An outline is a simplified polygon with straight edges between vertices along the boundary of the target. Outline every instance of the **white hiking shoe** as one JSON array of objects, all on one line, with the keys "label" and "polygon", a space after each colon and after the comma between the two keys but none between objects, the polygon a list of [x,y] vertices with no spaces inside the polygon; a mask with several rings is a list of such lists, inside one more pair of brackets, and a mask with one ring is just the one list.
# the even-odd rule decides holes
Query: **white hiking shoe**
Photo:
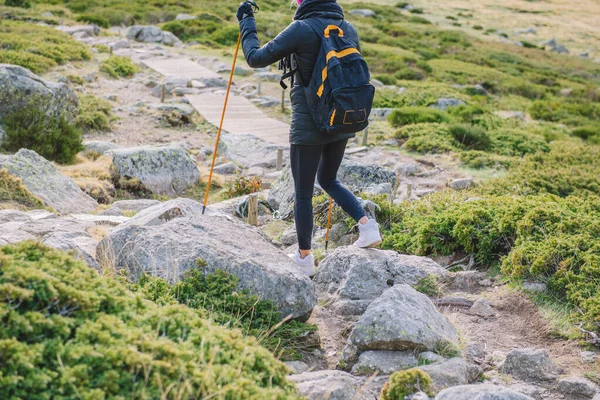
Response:
[{"label": "white hiking shoe", "polygon": [[365,224],[358,224],[359,230],[359,236],[358,240],[354,244],[354,246],[362,248],[370,248],[379,246],[382,242],[382,240],[377,222],[373,219],[369,219],[369,221]]},{"label": "white hiking shoe", "polygon": [[309,276],[307,277],[312,277],[316,274],[315,267],[315,260],[313,254],[308,255],[303,259],[301,258],[299,250],[296,250],[296,252],[287,256],[293,261],[300,267],[299,270],[302,274]]}]

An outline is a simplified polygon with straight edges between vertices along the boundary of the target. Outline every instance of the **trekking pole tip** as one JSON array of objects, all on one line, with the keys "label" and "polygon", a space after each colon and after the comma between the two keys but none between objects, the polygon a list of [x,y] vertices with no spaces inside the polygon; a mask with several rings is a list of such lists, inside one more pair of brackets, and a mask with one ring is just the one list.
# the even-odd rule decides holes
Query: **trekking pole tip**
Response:
[{"label": "trekking pole tip", "polygon": [[206,210],[206,206],[205,205],[203,206],[202,215],[204,215]]}]

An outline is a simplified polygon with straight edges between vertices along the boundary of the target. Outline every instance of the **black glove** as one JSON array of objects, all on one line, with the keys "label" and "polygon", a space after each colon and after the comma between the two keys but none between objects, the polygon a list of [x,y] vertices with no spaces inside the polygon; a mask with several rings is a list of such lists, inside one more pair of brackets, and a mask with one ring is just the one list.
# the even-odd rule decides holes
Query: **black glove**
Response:
[{"label": "black glove", "polygon": [[254,17],[254,12],[252,6],[252,5],[247,2],[243,1],[245,2],[241,2],[236,15],[239,22],[248,17]]}]

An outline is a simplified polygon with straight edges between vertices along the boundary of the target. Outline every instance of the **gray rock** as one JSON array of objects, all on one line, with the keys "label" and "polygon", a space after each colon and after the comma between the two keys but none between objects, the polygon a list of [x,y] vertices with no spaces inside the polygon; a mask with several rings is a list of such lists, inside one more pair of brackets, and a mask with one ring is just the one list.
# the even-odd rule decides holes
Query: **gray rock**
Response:
[{"label": "gray rock", "polygon": [[584,364],[592,364],[596,362],[598,358],[597,354],[595,352],[589,351],[585,351],[581,352],[581,358]]},{"label": "gray rock", "polygon": [[193,16],[188,14],[178,14],[176,17],[176,21],[180,21],[193,20],[198,18],[197,16]]},{"label": "gray rock", "polygon": [[540,282],[527,282],[523,283],[523,289],[528,291],[541,293],[547,291],[547,284]]},{"label": "gray rock", "polygon": [[0,159],[0,168],[6,168],[10,174],[20,178],[25,186],[47,206],[52,208],[61,214],[76,213],[85,213],[93,211],[98,207],[98,203],[92,198],[83,192],[72,179],[60,173],[55,166],[32,150],[22,149],[14,155]]},{"label": "gray rock", "polygon": [[64,251],[75,251],[76,254],[91,267],[96,268],[100,268],[96,260],[96,252],[97,242],[86,232],[68,232],[56,231],[48,234],[43,238],[42,243],[53,248]]},{"label": "gray rock", "polygon": [[545,41],[541,43],[541,46],[549,49],[550,51],[555,52],[559,54],[569,54],[569,50],[563,45],[559,43],[558,42],[555,38],[552,38],[552,39]]},{"label": "gray rock", "polygon": [[277,106],[281,104],[280,100],[274,97],[270,96],[260,96],[262,97],[258,97],[251,100],[252,103],[260,107],[272,107]]},{"label": "gray rock", "polygon": [[235,75],[244,77],[249,76],[254,74],[254,70],[250,68],[246,67],[242,65],[236,65],[234,73]]},{"label": "gray rock", "polygon": [[481,375],[484,371],[479,367],[469,363],[463,359],[456,357],[443,362],[417,367],[421,370],[429,374],[432,379],[435,391],[440,391],[447,388],[460,385],[464,385],[475,382]]},{"label": "gray rock", "polygon": [[394,111],[394,108],[373,108],[371,112],[370,118],[377,120],[386,120],[389,115]]},{"label": "gray rock", "polygon": [[562,369],[555,364],[550,358],[546,349],[540,349],[526,348],[513,350],[509,352],[503,365],[500,371],[526,382],[555,381],[562,372]]},{"label": "gray rock", "polygon": [[557,390],[566,396],[575,397],[592,398],[600,392],[600,388],[596,384],[589,380],[584,378],[578,377],[569,377],[559,380],[557,386]]},{"label": "gray rock", "polygon": [[164,78],[163,83],[156,85],[152,91],[152,96],[159,98],[162,96],[163,86],[164,86],[166,94],[170,94],[174,92],[175,89],[182,88],[191,88],[191,79],[185,77],[175,76],[168,76]]},{"label": "gray rock", "polygon": [[478,84],[474,86],[473,91],[475,94],[485,96],[489,96],[489,93],[482,85]]},{"label": "gray rock", "polygon": [[156,205],[161,204],[161,202],[157,200],[151,200],[142,199],[138,200],[124,200],[118,201],[113,203],[112,206],[117,208],[123,211],[131,211],[138,212]]},{"label": "gray rock", "polygon": [[342,222],[338,222],[338,223],[332,225],[330,230],[330,234],[329,238],[331,242],[337,243],[347,234],[349,233],[349,229],[346,223]]},{"label": "gray rock", "polygon": [[246,173],[246,175],[255,177],[259,177],[261,178],[265,176],[266,175],[266,171],[261,167],[256,166],[248,169],[248,170]]},{"label": "gray rock", "polygon": [[448,108],[455,107],[462,105],[466,105],[467,104],[463,101],[459,99],[449,98],[439,98],[436,102],[430,105],[429,106],[429,107],[438,109],[439,110],[446,111]]},{"label": "gray rock", "polygon": [[362,190],[372,185],[387,183],[393,186],[396,184],[397,175],[394,170],[373,164],[361,164],[356,162],[346,161],[342,163],[342,164],[338,172],[338,179],[345,185],[352,189],[358,190]]},{"label": "gray rock", "polygon": [[293,374],[301,374],[309,371],[311,367],[307,364],[301,361],[289,361],[283,363],[291,370]]},{"label": "gray rock", "polygon": [[593,398],[593,400],[600,400],[600,393],[598,394],[596,394]]},{"label": "gray rock", "polygon": [[232,162],[228,162],[215,166],[214,171],[214,172],[218,174],[229,175],[236,173],[239,169],[236,164]]},{"label": "gray rock", "polygon": [[60,25],[55,28],[72,36],[76,36],[81,39],[96,36],[98,36],[100,32],[100,27],[94,24],[89,25],[69,26]]},{"label": "gray rock", "polygon": [[[223,156],[241,166],[245,168],[256,166],[264,168],[272,168],[276,166],[277,154],[277,150],[281,147],[265,141],[252,135],[238,135],[222,134],[219,151]],[[288,159],[289,150],[284,149],[284,160]]]},{"label": "gray rock", "polygon": [[84,155],[90,152],[95,152],[101,154],[101,155],[112,150],[119,148],[117,144],[109,142],[101,141],[88,141],[84,143],[85,148]]},{"label": "gray rock", "polygon": [[352,374],[357,375],[370,375],[376,372],[383,374],[388,375],[401,370],[412,368],[418,365],[419,361],[413,351],[400,351],[376,350],[374,351],[364,351],[359,357],[358,362],[352,367]]},{"label": "gray rock", "polygon": [[476,343],[466,346],[463,352],[463,354],[466,360],[472,363],[479,364],[484,363],[487,353],[486,349],[484,344],[480,343]]},{"label": "gray rock", "polygon": [[404,399],[406,400],[430,400],[429,396],[426,393],[422,392],[417,392],[417,393],[410,395],[409,396]]},{"label": "gray rock", "polygon": [[385,85],[380,81],[376,79],[372,78],[371,81],[372,85],[376,87],[377,88],[383,88]]},{"label": "gray rock", "polygon": [[387,183],[374,184],[367,187],[363,190],[364,193],[372,195],[386,195],[391,196],[392,194],[393,187],[391,184],[386,182]]},{"label": "gray rock", "polygon": [[182,43],[175,35],[170,32],[163,31],[159,28],[155,26],[133,26],[128,28],[125,34],[127,39],[141,42],[152,43],[159,43],[170,46],[178,45]]},{"label": "gray rock", "polygon": [[450,185],[451,188],[458,191],[463,190],[465,190],[469,188],[473,185],[473,178],[463,178],[461,179],[456,179],[451,182]]},{"label": "gray rock", "polygon": [[430,364],[446,361],[446,358],[431,351],[427,351],[419,354],[419,361],[423,363]]},{"label": "gray rock", "polygon": [[525,113],[520,111],[497,111],[493,113],[503,119],[512,119],[525,120]]},{"label": "gray rock", "polygon": [[3,139],[4,141],[4,138],[6,134],[6,133],[2,125],[0,125],[0,143]]},{"label": "gray rock", "polygon": [[338,303],[356,303],[356,307],[351,307],[360,313],[364,312],[369,303],[379,297],[391,286],[401,284],[415,285],[423,279],[431,275],[439,277],[444,277],[448,275],[447,271],[429,258],[415,256],[401,255],[396,252],[372,249],[361,249],[353,246],[337,248],[320,263],[319,270],[314,280],[320,292],[324,292],[336,299]]},{"label": "gray rock", "polygon": [[340,371],[327,370],[323,371],[309,372],[301,374],[288,376],[288,379],[295,384],[300,394],[310,400],[373,400],[372,396],[366,393],[359,393],[362,385],[359,380],[346,372]]},{"label": "gray rock", "polygon": [[537,400],[540,400],[545,397],[546,389],[532,385],[528,384],[521,383],[517,383],[510,386],[510,389],[519,393],[530,397]]},{"label": "gray rock", "polygon": [[200,178],[197,166],[182,145],[177,144],[157,147],[142,147],[113,150],[113,163],[111,167],[116,181],[122,178],[131,179],[138,179],[143,186],[152,193],[173,196],[183,192],[188,188],[198,183]]},{"label": "gray rock", "polygon": [[187,270],[197,267],[197,261],[202,260],[208,263],[205,270],[209,273],[220,269],[239,277],[239,288],[273,301],[284,316],[302,317],[310,313],[316,302],[315,288],[311,280],[297,271],[295,264],[253,228],[239,221],[209,209],[206,214],[202,216],[202,204],[188,199],[175,199],[144,210],[124,224],[114,229],[99,245],[98,257],[106,265],[111,265],[118,270],[125,270],[131,279],[136,280],[144,273],[164,278],[171,282],[177,282]]},{"label": "gray rock", "polygon": [[228,82],[224,79],[219,77],[220,78],[199,78],[198,81],[203,84],[205,88],[213,88],[226,87]]},{"label": "gray rock", "polygon": [[87,214],[71,214],[70,217],[78,221],[92,223],[97,225],[101,225],[116,226],[126,222],[130,219],[124,216],[105,215],[97,214],[99,215]]},{"label": "gray rock", "polygon": [[281,74],[280,73],[264,71],[262,72],[258,72],[254,74],[255,77],[261,80],[263,80],[273,82],[279,82],[281,78]]},{"label": "gray rock", "polygon": [[293,204],[295,196],[295,191],[292,173],[290,168],[285,168],[275,182],[273,182],[270,188],[267,200],[272,209],[276,211],[282,219],[290,219],[293,215]]},{"label": "gray rock", "polygon": [[495,313],[490,303],[487,299],[478,299],[469,310],[472,314],[476,315],[481,317],[488,318],[494,315]]},{"label": "gray rock", "polygon": [[49,82],[42,79],[28,70],[19,66],[6,64],[0,64],[0,108],[0,116],[6,117],[15,111],[24,108],[33,98],[35,101],[35,105],[46,112],[49,116],[56,117],[63,115],[72,120],[77,116],[78,110],[78,100],[76,95],[66,84]]},{"label": "gray rock", "polygon": [[418,292],[406,284],[398,284],[387,290],[378,298],[370,304],[365,312],[356,324],[349,338],[349,342],[343,354],[342,358],[348,368],[356,362],[357,353],[368,350],[432,350],[438,346],[450,346],[456,343],[458,336],[456,329],[437,309],[428,297]]},{"label": "gray rock", "polygon": [[283,232],[280,241],[284,246],[288,247],[294,245],[298,243],[297,233],[296,230],[295,225],[292,225]]},{"label": "gray rock", "polygon": [[125,216],[122,210],[117,207],[114,206],[110,208],[100,212],[99,215],[106,216],[117,216],[121,217]]},{"label": "gray rock", "polygon": [[405,176],[412,176],[422,171],[422,168],[417,164],[404,163],[400,163],[396,165],[395,169],[400,175]]},{"label": "gray rock", "polygon": [[114,52],[115,51],[125,48],[129,48],[131,44],[128,40],[120,40],[112,43],[110,43],[109,47],[112,47]]},{"label": "gray rock", "polygon": [[355,10],[350,10],[349,13],[351,15],[355,15],[363,17],[374,17],[377,15],[376,14],[373,10],[367,9],[353,9]]},{"label": "gray rock", "polygon": [[475,385],[464,385],[452,387],[441,391],[435,398],[435,400],[533,400],[533,398],[504,387],[491,384],[479,384]]}]

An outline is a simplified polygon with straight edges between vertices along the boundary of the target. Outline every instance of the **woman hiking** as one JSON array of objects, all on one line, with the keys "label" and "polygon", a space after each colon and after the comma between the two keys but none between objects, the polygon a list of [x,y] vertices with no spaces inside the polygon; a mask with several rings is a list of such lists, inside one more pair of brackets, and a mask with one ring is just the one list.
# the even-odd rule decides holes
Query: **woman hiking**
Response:
[{"label": "woman hiking", "polygon": [[297,68],[297,72],[292,76],[291,98],[292,110],[290,133],[290,159],[295,188],[295,207],[294,212],[299,248],[296,253],[289,256],[298,264],[302,273],[310,276],[314,275],[314,257],[311,251],[311,245],[313,230],[313,216],[312,201],[315,177],[323,190],[334,199],[336,203],[358,223],[359,237],[354,245],[363,248],[378,246],[381,242],[379,227],[375,220],[369,219],[356,196],[337,180],[337,173],[344,156],[346,146],[349,139],[355,137],[355,133],[322,134],[317,127],[309,109],[304,88],[311,80],[320,49],[321,37],[312,26],[326,27],[335,25],[342,30],[345,39],[351,41],[356,49],[360,50],[357,31],[352,25],[344,20],[344,12],[336,0],[297,0],[298,6],[292,23],[273,40],[260,48],[257,33],[256,23],[251,5],[245,2],[240,4],[237,14],[240,25],[243,52],[249,66],[255,68],[265,67],[281,60],[290,68]]}]

